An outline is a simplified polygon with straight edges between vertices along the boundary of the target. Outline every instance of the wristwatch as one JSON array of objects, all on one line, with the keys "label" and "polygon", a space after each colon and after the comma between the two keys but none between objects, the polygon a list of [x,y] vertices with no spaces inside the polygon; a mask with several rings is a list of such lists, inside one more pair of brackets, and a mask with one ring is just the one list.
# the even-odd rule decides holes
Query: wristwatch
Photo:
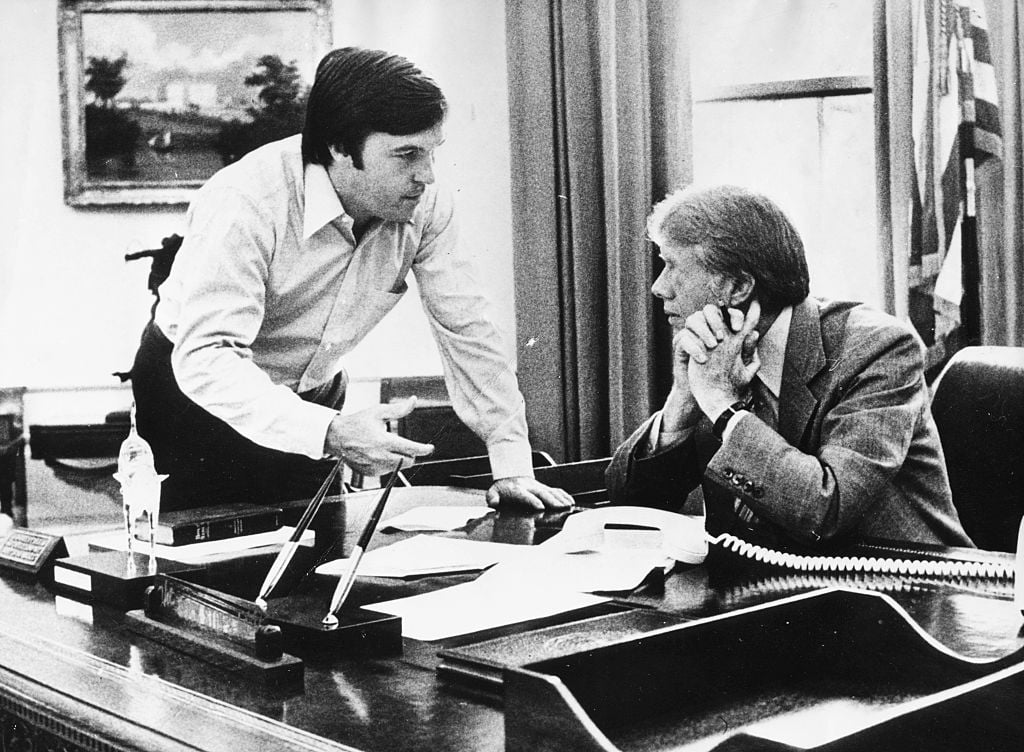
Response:
[{"label": "wristwatch", "polygon": [[735,402],[724,410],[714,422],[712,428],[713,435],[721,442],[723,438],[724,431],[732,417],[741,411],[751,411],[753,407],[753,398],[752,396],[745,399]]}]

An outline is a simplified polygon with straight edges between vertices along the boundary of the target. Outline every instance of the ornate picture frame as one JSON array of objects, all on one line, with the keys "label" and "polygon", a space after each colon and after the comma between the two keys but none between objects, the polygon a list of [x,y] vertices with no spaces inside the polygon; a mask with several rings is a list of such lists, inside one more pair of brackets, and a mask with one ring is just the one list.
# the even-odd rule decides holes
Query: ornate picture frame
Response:
[{"label": "ornate picture frame", "polygon": [[216,171],[262,143],[300,131],[305,101],[318,61],[332,46],[332,0],[60,0],[59,45],[65,187],[65,202],[73,206],[132,205],[181,205]]}]

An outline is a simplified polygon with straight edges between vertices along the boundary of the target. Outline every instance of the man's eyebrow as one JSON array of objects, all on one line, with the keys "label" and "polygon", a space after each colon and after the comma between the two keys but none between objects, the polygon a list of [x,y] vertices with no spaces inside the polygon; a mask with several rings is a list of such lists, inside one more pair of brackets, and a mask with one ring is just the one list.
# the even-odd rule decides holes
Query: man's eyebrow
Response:
[{"label": "man's eyebrow", "polygon": [[[399,144],[391,149],[392,153],[397,153],[413,151],[420,152],[428,151],[428,148],[414,143]],[[429,149],[436,149],[445,143],[443,139],[442,141]]]}]

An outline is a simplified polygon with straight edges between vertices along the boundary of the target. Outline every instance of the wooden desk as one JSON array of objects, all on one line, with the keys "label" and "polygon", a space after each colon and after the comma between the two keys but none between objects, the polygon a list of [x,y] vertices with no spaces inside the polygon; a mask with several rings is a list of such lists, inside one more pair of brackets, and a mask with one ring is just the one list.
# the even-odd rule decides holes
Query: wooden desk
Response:
[{"label": "wooden desk", "polygon": [[[427,643],[406,640],[404,655],[394,658],[328,660],[306,655],[305,691],[288,696],[255,689],[225,672],[200,663],[127,631],[122,613],[56,596],[36,583],[0,578],[0,732],[5,740],[34,736],[37,750],[53,748],[58,737],[69,749],[210,750],[411,750],[495,752],[505,749],[505,719],[501,704],[437,679],[437,649],[477,640],[480,636]],[[981,672],[1016,665],[1024,645],[1021,614],[1007,597],[944,587],[907,586],[891,588],[888,593],[928,632],[956,652],[987,663]],[[675,574],[665,582],[664,592],[638,593],[635,602],[659,607],[691,619],[719,618],[728,612],[806,592],[828,583],[817,580],[751,578],[738,573],[720,576],[701,565]],[[523,544],[536,543],[555,529],[543,515],[492,514],[470,528],[469,537]],[[353,603],[369,603],[472,579],[466,575],[410,581],[360,580],[353,591]],[[422,504],[482,504],[482,491],[414,487],[393,489],[388,515]],[[349,495],[333,527],[345,551],[350,550],[376,492]],[[244,571],[209,572],[216,586],[251,597],[265,571],[268,561]],[[665,739],[625,739],[623,749],[666,749]],[[378,532],[372,545],[391,543],[403,534]],[[82,552],[81,541],[69,541],[73,554]],[[101,741],[86,748],[85,737]],[[933,748],[926,737],[920,748]]]}]

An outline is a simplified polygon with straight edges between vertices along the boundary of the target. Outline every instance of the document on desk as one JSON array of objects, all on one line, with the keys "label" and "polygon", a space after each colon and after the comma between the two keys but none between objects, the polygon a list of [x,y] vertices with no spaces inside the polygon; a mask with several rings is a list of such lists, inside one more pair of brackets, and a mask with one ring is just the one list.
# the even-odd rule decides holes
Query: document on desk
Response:
[{"label": "document on desk", "polygon": [[[231,538],[174,546],[156,544],[154,548],[157,556],[168,560],[194,564],[210,563],[257,552],[261,553],[279,550],[294,531],[293,527],[284,526],[276,530]],[[127,537],[122,529],[106,533],[102,533],[89,539],[88,543],[90,551],[124,550],[128,548]],[[315,532],[307,529],[299,542],[301,546],[312,546],[314,542]],[[145,544],[140,541],[138,550],[145,550]]]},{"label": "document on desk", "polygon": [[640,584],[652,570],[663,565],[662,556],[639,557],[635,552],[586,552],[572,553],[552,552],[536,547],[521,546],[522,554],[495,566],[470,583],[461,584],[428,593],[365,606],[370,609],[401,616],[404,636],[427,642],[555,615],[609,601],[609,597],[597,593],[631,590]]},{"label": "document on desk", "polygon": [[534,586],[510,589],[492,587],[479,579],[473,582],[454,586],[415,596],[364,606],[368,609],[401,616],[403,636],[424,641],[433,641],[567,612],[608,601],[608,597],[558,590],[539,590]]},{"label": "document on desk", "polygon": [[[359,576],[368,577],[403,578],[464,572],[476,572],[481,571],[497,563],[523,554],[527,546],[426,535],[417,535],[389,545],[368,551],[362,558],[358,571]],[[347,572],[348,559],[337,559],[320,565],[316,570],[319,575],[339,576]]]},{"label": "document on desk", "polygon": [[405,531],[432,531],[441,532],[455,530],[464,526],[493,512],[492,508],[480,506],[419,506],[397,515],[382,522],[380,526],[381,530],[394,529]]}]

